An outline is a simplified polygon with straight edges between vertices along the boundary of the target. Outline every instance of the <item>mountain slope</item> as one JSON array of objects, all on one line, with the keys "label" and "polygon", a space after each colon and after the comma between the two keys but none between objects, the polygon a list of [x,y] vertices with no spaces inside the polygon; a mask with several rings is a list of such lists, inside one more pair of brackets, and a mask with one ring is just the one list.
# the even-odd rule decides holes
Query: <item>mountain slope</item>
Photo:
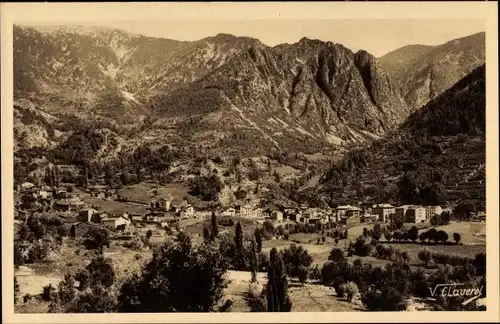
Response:
[{"label": "mountain slope", "polygon": [[388,53],[379,58],[379,62],[387,73],[391,74],[408,65],[412,61],[428,53],[433,50],[434,46],[422,45],[417,45],[410,45],[404,46]]},{"label": "mountain slope", "polygon": [[484,206],[485,199],[485,67],[483,64],[445,92],[428,103],[420,110],[412,114],[402,126],[383,140],[375,142],[371,147],[362,150],[350,152],[341,162],[335,165],[324,175],[319,190],[325,195],[336,201],[346,201],[364,198],[367,202],[386,201],[401,203],[418,203],[437,204],[467,199],[478,205]]},{"label": "mountain slope", "polygon": [[[427,47],[418,46],[405,47],[387,54],[379,59],[382,66],[391,73],[391,78],[400,89],[407,104],[413,109],[417,109],[442,93],[473,70],[485,62],[485,33],[484,32],[453,40],[439,46]],[[403,64],[397,67],[398,63],[404,55]],[[409,56],[408,52],[413,52]]]},{"label": "mountain slope", "polygon": [[[325,145],[348,145],[364,143],[378,137],[405,118],[409,111],[406,106],[373,56],[366,52],[353,53],[341,45],[314,40],[302,39],[299,43],[271,48],[264,46],[255,46],[237,55],[227,63],[184,89],[158,96],[152,106],[155,111],[166,116],[202,116],[219,113],[224,122],[216,125],[221,132],[234,125],[238,132],[247,130],[273,146],[280,148],[292,149],[298,145],[307,146],[314,144],[316,150]],[[251,145],[260,145],[258,141]]]},{"label": "mountain slope", "polygon": [[[83,26],[26,27],[14,26],[14,58],[15,98],[26,97],[39,101],[36,103],[50,110],[58,111],[63,106],[65,111],[72,110],[90,109],[98,101],[97,96],[110,87],[118,89],[123,99],[133,106],[143,104],[153,90],[162,92],[171,90],[188,85],[229,60],[236,54],[260,42],[249,38],[239,38],[222,34],[195,42],[183,42],[159,38],[154,38],[131,34],[114,29]],[[72,104],[63,105],[68,99]],[[76,106],[75,102],[84,103]]]}]

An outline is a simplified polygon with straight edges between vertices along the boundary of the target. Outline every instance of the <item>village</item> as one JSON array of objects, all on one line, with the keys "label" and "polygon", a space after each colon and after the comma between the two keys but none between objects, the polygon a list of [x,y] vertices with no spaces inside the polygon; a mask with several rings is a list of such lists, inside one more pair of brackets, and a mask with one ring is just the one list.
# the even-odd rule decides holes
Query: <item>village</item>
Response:
[{"label": "village", "polygon": [[[451,209],[440,206],[424,206],[410,205],[394,206],[388,203],[381,203],[366,207],[351,205],[343,205],[332,208],[309,207],[303,204],[297,207],[291,206],[280,206],[265,209],[247,204],[243,205],[237,205],[225,208],[197,209],[185,200],[174,200],[170,197],[155,196],[141,213],[126,211],[119,213],[88,203],[81,199],[82,194],[97,200],[110,201],[127,201],[105,185],[97,185],[88,187],[82,192],[77,192],[71,185],[57,188],[43,185],[37,186],[29,182],[25,182],[16,189],[19,198],[15,210],[15,223],[19,225],[26,221],[33,213],[42,211],[55,213],[62,218],[75,221],[73,225],[77,226],[82,223],[91,223],[100,224],[110,229],[122,230],[132,226],[155,228],[177,228],[179,220],[192,219],[206,220],[214,213],[219,217],[234,217],[255,220],[258,224],[268,220],[274,223],[293,222],[313,225],[318,224],[335,224],[347,226],[365,223],[382,223],[397,222],[415,224],[427,222],[435,215],[440,215],[445,211],[452,213]],[[475,214],[473,221],[485,221],[485,212]]]}]

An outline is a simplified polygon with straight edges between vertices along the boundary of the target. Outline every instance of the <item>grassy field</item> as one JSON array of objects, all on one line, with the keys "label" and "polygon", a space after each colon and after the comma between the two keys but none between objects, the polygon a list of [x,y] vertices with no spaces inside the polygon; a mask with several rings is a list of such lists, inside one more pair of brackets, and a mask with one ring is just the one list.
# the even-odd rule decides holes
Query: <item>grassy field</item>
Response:
[{"label": "grassy field", "polygon": [[[137,184],[123,188],[117,194],[124,198],[128,200],[141,202],[149,204],[150,201],[155,197],[154,193],[154,189],[156,188],[156,184],[147,182],[143,182],[138,184]],[[173,200],[177,200],[181,201],[189,195],[188,193],[189,189],[186,185],[182,184],[167,184],[161,186],[156,189],[157,194],[160,197],[170,196]]]},{"label": "grassy field", "polygon": [[88,204],[101,208],[101,210],[110,213],[116,213],[120,214],[126,212],[130,214],[139,214],[141,215],[146,213],[149,207],[146,205],[132,203],[115,201],[96,198],[86,198],[84,201]]}]

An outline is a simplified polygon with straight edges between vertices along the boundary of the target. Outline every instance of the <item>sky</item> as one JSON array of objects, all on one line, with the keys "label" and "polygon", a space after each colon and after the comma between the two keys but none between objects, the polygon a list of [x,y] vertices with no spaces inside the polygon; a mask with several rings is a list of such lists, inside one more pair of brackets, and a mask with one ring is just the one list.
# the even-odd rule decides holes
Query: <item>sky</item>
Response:
[{"label": "sky", "polygon": [[183,20],[153,21],[132,21],[96,22],[78,23],[74,21],[70,24],[78,24],[118,28],[133,33],[149,36],[166,38],[185,41],[192,41],[222,33],[232,34],[236,36],[246,36],[256,38],[267,45],[272,46],[284,43],[295,43],[304,37],[342,44],[354,51],[364,49],[378,57],[403,46],[412,44],[439,45],[451,40],[487,30],[483,19],[381,19],[377,20],[361,19],[272,20],[253,20],[203,20],[187,21]]}]

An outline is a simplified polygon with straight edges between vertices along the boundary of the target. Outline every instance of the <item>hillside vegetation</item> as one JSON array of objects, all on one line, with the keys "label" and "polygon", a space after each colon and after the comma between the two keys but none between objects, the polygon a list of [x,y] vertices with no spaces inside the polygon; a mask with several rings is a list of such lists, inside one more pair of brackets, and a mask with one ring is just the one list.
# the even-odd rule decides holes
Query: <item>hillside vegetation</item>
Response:
[{"label": "hillside vegetation", "polygon": [[376,142],[368,148],[351,151],[338,163],[332,166],[322,179],[321,189],[329,198],[342,200],[359,199],[385,201],[404,203],[442,204],[448,201],[469,200],[484,207],[485,199],[485,174],[484,170],[485,152],[485,65],[475,70],[447,91],[427,104],[419,111],[411,115],[399,129],[385,139]]}]

